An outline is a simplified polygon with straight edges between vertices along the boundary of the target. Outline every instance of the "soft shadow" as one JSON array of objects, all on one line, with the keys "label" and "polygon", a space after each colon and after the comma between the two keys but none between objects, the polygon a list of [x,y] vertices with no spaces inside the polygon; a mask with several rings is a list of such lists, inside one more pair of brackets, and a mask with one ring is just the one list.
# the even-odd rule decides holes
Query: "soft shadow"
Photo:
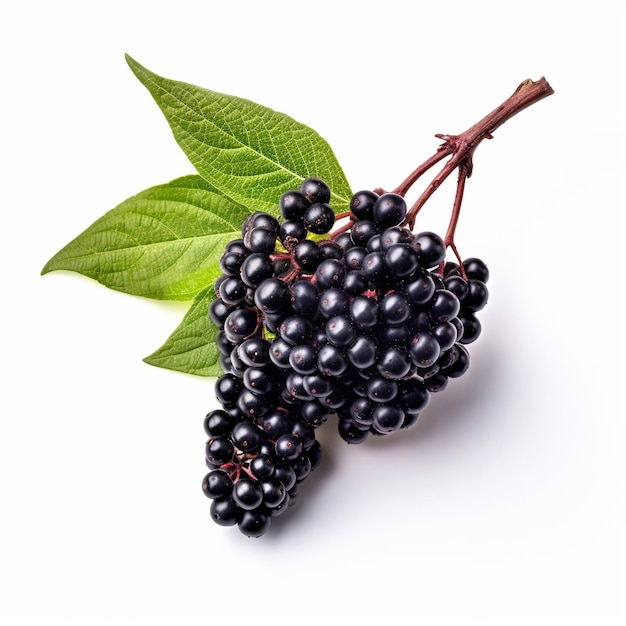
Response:
[{"label": "soft shadow", "polygon": [[[431,400],[413,427],[384,436],[370,436],[363,444],[357,444],[382,455],[403,453],[408,449],[414,451],[423,445],[432,445],[434,440],[445,443],[447,438],[452,444],[469,429],[478,430],[489,428],[498,417],[489,409],[489,396],[506,375],[502,353],[495,343],[484,342],[479,353],[474,356],[470,351],[471,365],[465,375],[457,379],[450,380],[448,387],[439,394],[432,394]],[[269,532],[257,541],[264,546],[276,546],[302,532],[298,520],[304,520],[311,516],[317,516],[320,497],[326,486],[330,485],[336,468],[338,455],[349,454],[351,446],[341,439],[337,431],[337,416],[331,416],[325,424],[317,430],[316,435],[322,447],[322,459],[320,465],[301,483],[296,503],[280,516],[273,518]]]},{"label": "soft shadow", "polygon": [[460,378],[450,380],[447,387],[440,393],[432,394],[429,404],[420,415],[413,427],[384,436],[370,436],[364,444],[372,448],[385,449],[389,446],[395,447],[401,445],[415,448],[424,444],[430,444],[433,439],[444,439],[451,436],[455,438],[460,430],[471,428],[486,428],[497,416],[487,410],[489,403],[489,396],[500,384],[506,374],[501,352],[495,343],[482,346],[479,354],[473,355],[469,345],[471,362],[468,371]]}]

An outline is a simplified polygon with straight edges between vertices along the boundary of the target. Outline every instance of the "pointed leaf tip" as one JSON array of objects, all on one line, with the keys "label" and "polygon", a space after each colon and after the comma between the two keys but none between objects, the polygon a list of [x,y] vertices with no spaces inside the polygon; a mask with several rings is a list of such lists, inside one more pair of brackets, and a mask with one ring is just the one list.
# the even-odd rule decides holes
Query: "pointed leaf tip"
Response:
[{"label": "pointed leaf tip", "polygon": [[197,86],[159,76],[126,55],[127,62],[137,78],[150,93],[166,118],[176,140],[200,176],[223,194],[249,209],[277,213],[279,195],[290,189],[297,189],[304,179],[311,176],[321,178],[330,185],[332,192],[331,205],[337,213],[349,209],[349,201],[352,194],[344,173],[330,146],[317,132],[287,115],[243,98],[213,91]]}]

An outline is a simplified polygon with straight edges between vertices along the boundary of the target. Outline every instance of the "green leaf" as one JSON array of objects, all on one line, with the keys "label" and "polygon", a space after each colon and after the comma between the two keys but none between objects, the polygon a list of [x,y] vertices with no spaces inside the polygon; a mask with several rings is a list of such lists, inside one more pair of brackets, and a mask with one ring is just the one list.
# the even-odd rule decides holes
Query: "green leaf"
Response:
[{"label": "green leaf", "polygon": [[219,354],[216,343],[218,328],[213,324],[208,315],[208,306],[215,296],[213,288],[209,287],[197,295],[193,303],[181,322],[163,345],[151,355],[143,359],[146,363],[159,367],[169,369],[200,376],[219,376],[223,373],[218,361]]},{"label": "green leaf", "polygon": [[94,279],[110,288],[131,294],[157,299],[189,301],[219,275],[219,260],[226,244],[234,238],[241,236],[241,224],[250,211],[218,192],[199,176],[193,175],[180,178],[163,185],[152,187],[128,199],[101,217],[55,255],[43,268],[42,274],[57,270],[74,271]]},{"label": "green leaf", "polygon": [[274,215],[278,215],[278,199],[284,191],[299,188],[303,179],[311,176],[321,178],[330,185],[332,191],[331,204],[336,212],[348,210],[351,191],[341,167],[327,142],[316,132],[286,115],[247,100],[161,77],[151,72],[127,55],[127,62],[137,77],[150,92],[161,109],[170,125],[175,138],[200,175],[224,194],[252,210],[262,210]]}]

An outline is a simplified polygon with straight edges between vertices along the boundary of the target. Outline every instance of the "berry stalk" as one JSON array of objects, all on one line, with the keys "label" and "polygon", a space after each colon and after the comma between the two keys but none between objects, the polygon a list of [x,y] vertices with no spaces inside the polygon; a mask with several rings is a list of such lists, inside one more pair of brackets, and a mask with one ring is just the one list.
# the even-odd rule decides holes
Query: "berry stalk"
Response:
[{"label": "berry stalk", "polygon": [[[432,180],[407,213],[407,224],[412,229],[419,211],[434,192],[453,171],[459,169],[459,186],[464,185],[465,179],[470,177],[472,172],[472,159],[475,150],[484,139],[492,139],[494,131],[507,121],[529,106],[552,94],[553,89],[543,76],[538,81],[526,80],[522,82],[513,94],[494,110],[464,132],[458,135],[437,134],[436,137],[444,140],[437,152],[418,167],[393,191],[403,197],[418,179],[438,162],[450,155],[450,159]],[[454,242],[453,237],[460,207],[455,205],[448,233],[447,244],[453,247]]]}]

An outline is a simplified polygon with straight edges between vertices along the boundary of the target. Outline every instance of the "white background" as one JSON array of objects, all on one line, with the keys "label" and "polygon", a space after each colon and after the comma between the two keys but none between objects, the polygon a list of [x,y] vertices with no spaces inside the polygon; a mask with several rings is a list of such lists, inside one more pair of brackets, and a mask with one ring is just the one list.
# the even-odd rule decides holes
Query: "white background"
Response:
[{"label": "white background", "polygon": [[[0,17],[2,205],[2,374],[0,453],[0,624],[392,624],[624,624],[624,257],[624,18],[618,2],[430,2],[144,2],[59,2],[4,3]],[[214,407],[212,381],[154,368],[142,362],[176,327],[188,305],[155,302],[117,293],[72,273],[38,274],[49,257],[105,212],[136,192],[193,171],[156,105],[125,64],[126,52],[156,73],[253,100],[287,113],[318,131],[332,146],[353,188],[394,187],[438,146],[434,133],[459,133],[503,101],[523,79],[546,76],[556,93],[512,119],[478,149],[457,236],[462,255],[484,257],[491,271],[489,306],[482,312],[483,334],[471,348],[472,368],[432,401],[413,430],[357,446],[344,445],[331,422],[319,432],[325,454],[323,465],[303,484],[299,505],[278,520],[268,535],[255,541],[213,523],[200,485],[204,470],[203,414]],[[424,229],[445,229],[454,186],[444,185],[419,216]]]}]

